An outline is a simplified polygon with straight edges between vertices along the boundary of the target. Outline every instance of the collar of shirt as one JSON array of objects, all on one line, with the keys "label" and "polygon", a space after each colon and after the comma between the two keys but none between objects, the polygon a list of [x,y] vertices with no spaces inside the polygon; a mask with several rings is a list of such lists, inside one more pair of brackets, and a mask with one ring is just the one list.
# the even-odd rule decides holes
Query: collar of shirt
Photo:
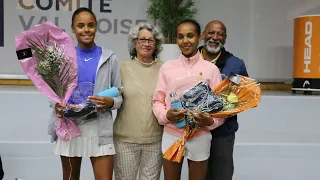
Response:
[{"label": "collar of shirt", "polygon": [[[215,59],[214,59],[209,62],[216,63],[217,60],[220,56],[222,51],[220,51],[218,55],[217,55]],[[205,59],[203,53],[203,48],[201,51],[201,55],[203,58],[204,59]]]}]

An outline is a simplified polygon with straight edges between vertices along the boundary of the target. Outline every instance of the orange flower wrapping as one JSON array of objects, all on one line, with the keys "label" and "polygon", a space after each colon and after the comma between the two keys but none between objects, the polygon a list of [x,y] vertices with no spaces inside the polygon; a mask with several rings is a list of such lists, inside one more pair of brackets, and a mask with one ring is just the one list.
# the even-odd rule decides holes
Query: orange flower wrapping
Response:
[{"label": "orange flower wrapping", "polygon": [[230,96],[231,92],[235,95],[236,95],[237,102],[231,103],[234,104],[234,108],[225,109],[219,112],[211,114],[212,117],[226,117],[230,116],[235,115],[245,110],[258,106],[259,103],[261,99],[261,91],[260,84],[255,80],[254,79],[239,75],[236,75],[241,78],[240,84],[236,84],[232,82],[227,78],[222,81],[218,86],[214,88],[214,91],[217,96],[227,101],[229,94]]},{"label": "orange flower wrapping", "polygon": [[[250,108],[256,107],[259,103],[261,98],[261,92],[260,85],[253,79],[244,76],[236,75],[242,79],[238,85],[232,82],[227,78],[220,83],[214,90],[215,94],[223,100],[227,101],[229,95],[232,92],[236,101],[231,104],[234,105],[234,108],[225,109],[216,113],[211,114],[212,117],[226,117],[234,115],[239,113]],[[164,158],[171,161],[180,163],[184,154],[184,147],[187,140],[192,138],[195,134],[199,128],[196,128],[190,131],[190,127],[187,125],[184,131],[185,132],[183,137],[175,142],[164,154]],[[232,103],[226,103],[229,105]],[[232,100],[231,98],[228,100]]]},{"label": "orange flower wrapping", "polygon": [[171,161],[179,163],[182,161],[182,158],[184,154],[184,150],[185,148],[184,146],[187,140],[192,138],[196,132],[197,130],[197,129],[189,131],[189,126],[185,126],[185,128],[184,132],[185,132],[183,137],[177,141],[171,146],[170,147],[164,154],[164,158]]}]

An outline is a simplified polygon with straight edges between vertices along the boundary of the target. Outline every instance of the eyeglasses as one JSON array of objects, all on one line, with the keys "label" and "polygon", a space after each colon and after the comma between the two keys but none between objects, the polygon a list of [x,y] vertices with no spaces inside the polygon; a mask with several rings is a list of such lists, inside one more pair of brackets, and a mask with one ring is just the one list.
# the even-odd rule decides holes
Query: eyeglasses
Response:
[{"label": "eyeglasses", "polygon": [[155,44],[155,40],[153,39],[137,38],[136,39],[138,42],[139,43],[143,44],[147,42],[152,45]]}]

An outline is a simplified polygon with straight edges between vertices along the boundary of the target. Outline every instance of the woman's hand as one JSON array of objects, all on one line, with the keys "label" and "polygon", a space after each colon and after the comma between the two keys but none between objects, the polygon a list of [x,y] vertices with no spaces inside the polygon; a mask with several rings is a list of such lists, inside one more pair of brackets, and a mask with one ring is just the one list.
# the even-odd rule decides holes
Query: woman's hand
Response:
[{"label": "woman's hand", "polygon": [[188,111],[184,109],[182,110],[177,108],[173,108],[169,110],[168,110],[166,114],[166,116],[169,121],[174,123],[182,121],[185,117],[185,113]]},{"label": "woman's hand", "polygon": [[56,115],[58,118],[62,118],[62,115],[61,110],[66,107],[66,106],[62,104],[56,103],[55,105],[55,109]]},{"label": "woman's hand", "polygon": [[204,113],[200,112],[200,110],[195,111],[197,112],[191,112],[194,117],[194,118],[196,122],[199,126],[200,127],[210,126],[213,125],[214,121],[212,117],[211,117],[209,113]]},{"label": "woman's hand", "polygon": [[88,102],[89,101],[93,103],[97,104],[98,111],[99,110],[112,108],[114,104],[114,100],[112,98],[100,96],[89,96],[88,98]]}]

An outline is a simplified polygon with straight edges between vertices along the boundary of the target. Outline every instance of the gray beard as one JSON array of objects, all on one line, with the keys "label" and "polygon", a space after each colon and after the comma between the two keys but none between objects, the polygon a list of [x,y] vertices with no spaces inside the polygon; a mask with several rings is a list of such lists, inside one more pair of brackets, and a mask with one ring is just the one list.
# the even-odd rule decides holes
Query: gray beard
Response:
[{"label": "gray beard", "polygon": [[213,48],[209,47],[206,43],[205,47],[207,52],[211,54],[218,54],[216,53],[220,52],[223,47],[222,43],[221,45],[220,43],[219,46],[215,47],[211,47]]}]

